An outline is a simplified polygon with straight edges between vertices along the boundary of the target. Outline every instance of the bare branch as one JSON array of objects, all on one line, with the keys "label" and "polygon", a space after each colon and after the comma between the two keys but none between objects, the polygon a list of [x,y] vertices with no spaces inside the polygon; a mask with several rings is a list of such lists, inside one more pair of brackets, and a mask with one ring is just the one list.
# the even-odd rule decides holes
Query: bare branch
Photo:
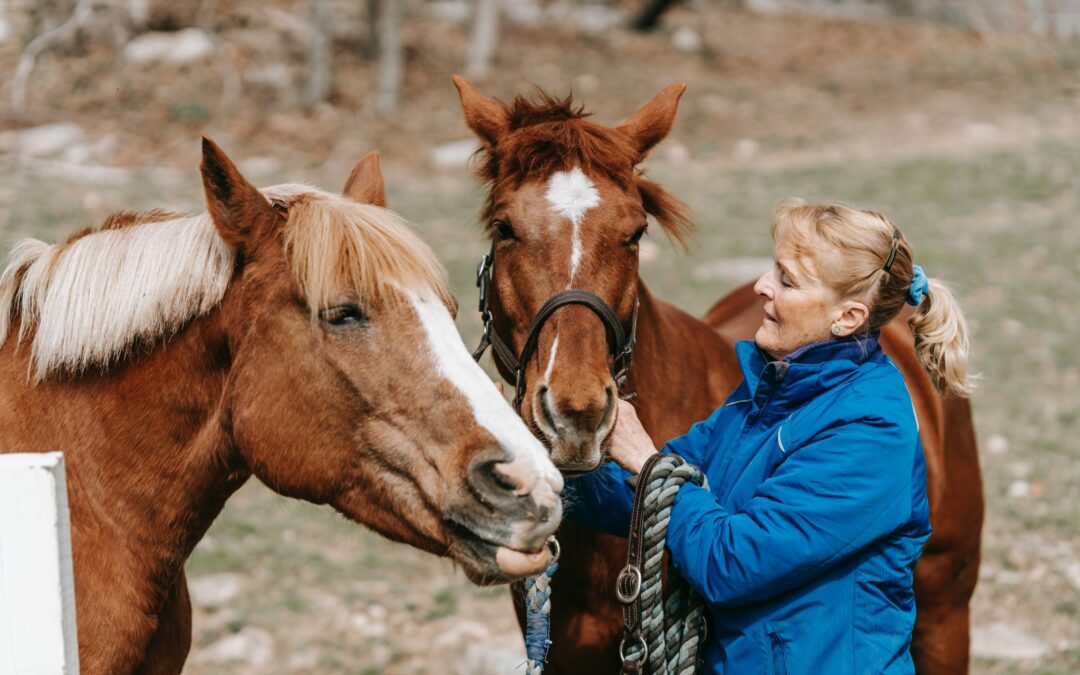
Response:
[{"label": "bare branch", "polygon": [[498,19],[500,7],[500,0],[476,0],[476,7],[469,45],[466,69],[467,74],[474,78],[484,78],[489,72],[497,45]]},{"label": "bare branch", "polygon": [[380,60],[379,65],[379,84],[376,105],[377,110],[382,113],[391,113],[396,110],[402,87],[403,73],[403,61],[400,34],[400,18],[401,6],[399,0],[380,0],[381,15],[379,25]]}]

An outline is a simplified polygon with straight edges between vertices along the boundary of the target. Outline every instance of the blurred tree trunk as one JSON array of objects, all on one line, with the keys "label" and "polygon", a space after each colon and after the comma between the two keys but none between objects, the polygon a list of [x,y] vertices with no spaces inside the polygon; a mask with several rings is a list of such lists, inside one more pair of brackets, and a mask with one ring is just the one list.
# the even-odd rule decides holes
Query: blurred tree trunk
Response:
[{"label": "blurred tree trunk", "polygon": [[379,29],[378,24],[380,0],[366,0],[365,4],[367,17],[367,27],[368,33],[364,51],[365,58],[369,60],[375,60],[379,52]]},{"label": "blurred tree trunk", "polygon": [[330,33],[331,13],[330,0],[310,0],[309,6],[311,19],[309,37],[309,67],[308,80],[303,100],[308,105],[324,101],[329,97],[332,79],[332,42]]},{"label": "blurred tree trunk", "polygon": [[475,14],[469,44],[466,71],[470,77],[479,78],[485,77],[490,70],[497,45],[498,37],[499,0],[476,0]]},{"label": "blurred tree trunk", "polygon": [[403,60],[400,36],[400,15],[401,9],[400,0],[380,0],[379,39],[379,78],[376,110],[382,113],[391,113],[395,111],[400,97],[403,77]]}]

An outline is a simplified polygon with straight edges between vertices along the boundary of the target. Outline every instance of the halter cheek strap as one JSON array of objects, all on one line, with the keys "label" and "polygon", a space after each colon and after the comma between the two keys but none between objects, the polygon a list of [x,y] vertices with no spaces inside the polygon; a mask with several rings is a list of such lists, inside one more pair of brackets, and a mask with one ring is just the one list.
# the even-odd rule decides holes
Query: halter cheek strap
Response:
[{"label": "halter cheek strap", "polygon": [[636,302],[631,318],[629,333],[611,307],[594,293],[579,289],[569,289],[552,296],[541,308],[534,319],[520,355],[515,354],[514,350],[495,330],[489,302],[489,295],[491,291],[496,243],[493,241],[491,251],[483,257],[477,267],[477,285],[479,289],[479,307],[484,325],[481,340],[472,357],[478,361],[489,346],[493,348],[494,355],[503,369],[511,374],[510,381],[516,388],[514,407],[519,411],[525,390],[525,367],[536,351],[540,332],[547,320],[561,307],[573,304],[585,306],[594,312],[604,326],[608,341],[609,353],[613,358],[611,373],[617,387],[621,388],[627,377],[636,340],[636,330],[638,307]]}]

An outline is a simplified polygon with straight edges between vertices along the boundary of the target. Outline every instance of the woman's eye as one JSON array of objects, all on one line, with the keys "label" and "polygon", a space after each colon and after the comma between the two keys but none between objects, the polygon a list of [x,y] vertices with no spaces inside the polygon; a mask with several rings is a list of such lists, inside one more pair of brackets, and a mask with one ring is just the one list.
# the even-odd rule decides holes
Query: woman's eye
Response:
[{"label": "woman's eye", "polygon": [[507,221],[501,220],[495,220],[494,224],[497,234],[500,240],[513,240],[517,238],[512,227]]},{"label": "woman's eye", "polygon": [[645,234],[647,233],[647,225],[643,225],[627,240],[625,245],[629,247],[632,246],[637,245]]},{"label": "woman's eye", "polygon": [[360,324],[366,322],[367,318],[360,306],[348,304],[349,305],[341,305],[324,309],[319,312],[319,318],[324,322],[334,326],[345,326],[355,324]]},{"label": "woman's eye", "polygon": [[780,279],[782,286],[787,287],[785,288],[790,288],[793,286],[785,275],[781,274]]}]

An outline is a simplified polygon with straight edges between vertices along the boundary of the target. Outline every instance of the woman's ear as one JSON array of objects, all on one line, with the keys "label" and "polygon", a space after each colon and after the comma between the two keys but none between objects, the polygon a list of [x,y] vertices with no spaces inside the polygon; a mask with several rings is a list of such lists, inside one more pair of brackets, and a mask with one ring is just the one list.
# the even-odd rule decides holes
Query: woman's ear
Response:
[{"label": "woman's ear", "polygon": [[841,311],[840,317],[833,321],[832,325],[841,327],[838,333],[834,329],[834,334],[841,337],[851,335],[860,329],[869,318],[869,309],[864,303],[852,300],[847,300],[842,303],[840,307]]}]

